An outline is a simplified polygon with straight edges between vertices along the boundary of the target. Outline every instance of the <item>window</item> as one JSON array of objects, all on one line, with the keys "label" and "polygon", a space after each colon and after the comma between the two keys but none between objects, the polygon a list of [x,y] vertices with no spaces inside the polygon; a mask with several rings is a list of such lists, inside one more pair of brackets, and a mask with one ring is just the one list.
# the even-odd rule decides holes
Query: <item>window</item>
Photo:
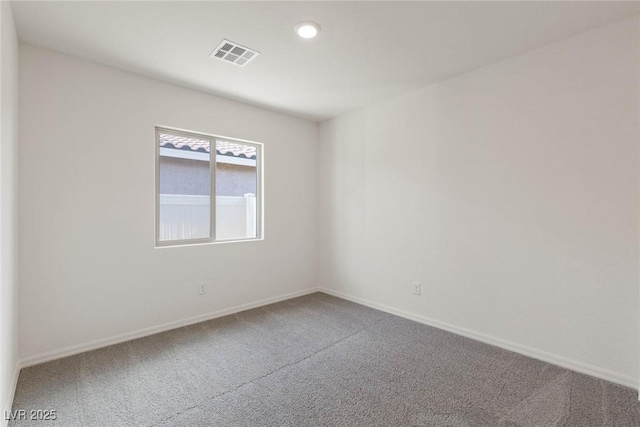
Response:
[{"label": "window", "polygon": [[260,239],[262,231],[261,169],[262,144],[156,127],[156,246],[163,246],[198,243]]}]

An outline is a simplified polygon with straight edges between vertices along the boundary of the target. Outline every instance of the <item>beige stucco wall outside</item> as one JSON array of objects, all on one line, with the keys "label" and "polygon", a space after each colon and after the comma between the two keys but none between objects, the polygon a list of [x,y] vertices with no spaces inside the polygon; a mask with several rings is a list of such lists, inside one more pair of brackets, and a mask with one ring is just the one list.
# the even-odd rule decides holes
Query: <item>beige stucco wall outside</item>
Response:
[{"label": "beige stucco wall outside", "polygon": [[[162,156],[160,160],[160,194],[179,194],[206,195],[210,194],[209,179],[209,163],[198,160],[175,158]],[[218,163],[216,175],[216,195],[221,196],[236,196],[240,197],[247,193],[257,194],[256,167]]]}]

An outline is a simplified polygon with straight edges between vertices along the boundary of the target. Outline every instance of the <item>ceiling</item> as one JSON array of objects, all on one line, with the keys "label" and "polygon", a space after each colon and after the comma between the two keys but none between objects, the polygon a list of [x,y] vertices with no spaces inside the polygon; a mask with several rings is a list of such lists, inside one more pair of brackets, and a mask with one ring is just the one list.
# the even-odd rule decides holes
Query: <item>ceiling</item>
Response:
[{"label": "ceiling", "polygon": [[[319,121],[447,78],[550,43],[640,12],[639,2],[559,2],[393,2],[185,2],[103,2],[89,1],[67,2],[24,2],[12,3],[20,41],[234,99]],[[261,55],[243,68],[208,57],[224,38],[260,51]],[[304,20],[313,20],[321,25],[322,29],[316,40],[302,40],[294,34],[293,25]]]}]

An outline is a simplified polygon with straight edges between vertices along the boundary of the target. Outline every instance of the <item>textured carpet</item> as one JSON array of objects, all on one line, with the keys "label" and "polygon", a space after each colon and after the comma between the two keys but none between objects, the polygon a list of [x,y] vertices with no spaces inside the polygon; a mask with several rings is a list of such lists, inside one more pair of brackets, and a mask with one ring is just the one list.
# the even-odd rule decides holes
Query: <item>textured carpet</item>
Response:
[{"label": "textured carpet", "polygon": [[640,426],[640,406],[635,391],[443,331],[323,294],[315,294],[66,358],[21,370],[13,409],[56,409],[56,421],[12,421],[12,426],[239,426]]}]

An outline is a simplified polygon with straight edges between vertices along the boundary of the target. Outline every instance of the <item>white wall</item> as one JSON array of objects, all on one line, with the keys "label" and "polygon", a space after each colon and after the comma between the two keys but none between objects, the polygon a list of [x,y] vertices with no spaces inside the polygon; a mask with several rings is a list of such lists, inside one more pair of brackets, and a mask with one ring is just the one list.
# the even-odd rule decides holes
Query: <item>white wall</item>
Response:
[{"label": "white wall", "polygon": [[[20,273],[20,355],[28,361],[59,355],[61,350],[130,332],[315,287],[317,278],[317,124],[183,88],[27,45],[20,45],[20,151],[19,155]],[[156,249],[154,244],[155,124],[263,142],[265,163],[265,241]],[[208,294],[199,297],[195,283],[208,281]],[[291,209],[290,201],[296,199],[296,209]]]},{"label": "white wall", "polygon": [[[18,94],[18,44],[10,2],[0,2],[0,400],[2,414],[11,408],[12,398],[18,371],[18,339],[17,335],[18,319],[17,259],[17,240],[15,231],[17,218],[16,175]],[[0,424],[5,425],[6,421],[2,415]]]},{"label": "white wall", "polygon": [[[627,384],[638,383],[638,329],[639,105],[639,22],[637,16],[324,122],[320,128],[320,285],[349,296],[397,310],[430,322],[440,322],[474,335],[552,359]],[[422,296],[411,295],[413,280],[423,282]]]}]

